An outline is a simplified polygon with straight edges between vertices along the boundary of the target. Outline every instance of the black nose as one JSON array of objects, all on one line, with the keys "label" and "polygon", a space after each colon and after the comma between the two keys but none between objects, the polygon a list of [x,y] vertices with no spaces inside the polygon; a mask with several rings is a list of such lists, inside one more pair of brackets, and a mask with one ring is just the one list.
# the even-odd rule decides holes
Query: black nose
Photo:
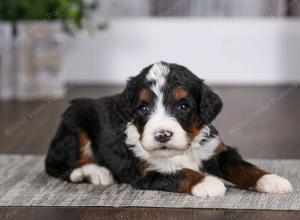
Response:
[{"label": "black nose", "polygon": [[155,132],[155,140],[162,143],[165,143],[169,141],[173,135],[173,131],[172,133],[171,131],[162,129],[163,130],[159,130]]}]

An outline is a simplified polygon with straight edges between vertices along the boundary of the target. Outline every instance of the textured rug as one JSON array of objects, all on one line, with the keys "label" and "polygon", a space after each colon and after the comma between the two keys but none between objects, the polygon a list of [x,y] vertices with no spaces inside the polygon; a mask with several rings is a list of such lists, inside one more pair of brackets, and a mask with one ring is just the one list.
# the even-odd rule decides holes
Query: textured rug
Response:
[{"label": "textured rug", "polygon": [[117,184],[106,187],[98,186],[94,186],[90,184],[73,184],[61,181],[48,176],[44,171],[44,167],[43,163],[44,157],[28,155],[24,156],[12,155],[0,155],[0,206],[93,206],[134,207],[161,207],[184,208],[211,208],[234,209],[256,209],[279,210],[300,210],[300,160],[250,160],[265,169],[283,176],[289,179],[293,185],[294,191],[287,194],[264,194],[242,190],[232,187],[228,187],[225,197],[207,198],[202,198],[176,193],[136,190],[130,186],[125,184]]}]

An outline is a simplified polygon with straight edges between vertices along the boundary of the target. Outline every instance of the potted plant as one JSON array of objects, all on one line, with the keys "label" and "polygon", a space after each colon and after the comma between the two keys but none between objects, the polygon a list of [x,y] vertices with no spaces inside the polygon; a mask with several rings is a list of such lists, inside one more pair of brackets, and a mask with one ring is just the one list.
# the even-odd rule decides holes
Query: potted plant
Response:
[{"label": "potted plant", "polygon": [[0,5],[0,21],[5,21],[10,23],[12,27],[12,33],[13,39],[4,48],[14,48],[14,62],[15,70],[8,74],[15,73],[16,78],[15,89],[16,97],[22,99],[28,99],[48,97],[60,97],[64,94],[64,90],[62,78],[59,69],[63,55],[62,47],[63,39],[63,33],[74,34],[78,30],[82,29],[101,28],[105,28],[106,22],[97,23],[92,21],[93,12],[98,8],[98,1],[94,0],[87,1],[85,0],[1,0]]}]

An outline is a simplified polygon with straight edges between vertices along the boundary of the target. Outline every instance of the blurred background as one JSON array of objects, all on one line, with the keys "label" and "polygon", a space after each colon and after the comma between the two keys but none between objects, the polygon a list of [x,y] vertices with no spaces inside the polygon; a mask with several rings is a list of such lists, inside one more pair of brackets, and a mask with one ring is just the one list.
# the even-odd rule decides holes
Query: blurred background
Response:
[{"label": "blurred background", "polygon": [[0,7],[0,143],[0,153],[24,153],[44,154],[57,127],[60,115],[66,107],[70,99],[78,97],[100,97],[121,91],[128,77],[137,74],[143,67],[161,60],[185,65],[214,88],[224,101],[224,110],[215,122],[225,142],[238,147],[246,157],[285,158],[300,158],[300,139],[299,134],[300,114],[300,0],[108,0],[0,0]]}]

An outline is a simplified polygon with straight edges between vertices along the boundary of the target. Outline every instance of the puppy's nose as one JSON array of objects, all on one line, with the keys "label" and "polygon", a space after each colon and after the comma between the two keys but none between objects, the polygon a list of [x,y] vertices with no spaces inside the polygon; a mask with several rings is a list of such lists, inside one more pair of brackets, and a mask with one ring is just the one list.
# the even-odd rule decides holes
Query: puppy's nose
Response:
[{"label": "puppy's nose", "polygon": [[173,132],[172,132],[168,130],[162,129],[155,132],[155,140],[161,143],[165,143],[169,141],[173,135]]}]

